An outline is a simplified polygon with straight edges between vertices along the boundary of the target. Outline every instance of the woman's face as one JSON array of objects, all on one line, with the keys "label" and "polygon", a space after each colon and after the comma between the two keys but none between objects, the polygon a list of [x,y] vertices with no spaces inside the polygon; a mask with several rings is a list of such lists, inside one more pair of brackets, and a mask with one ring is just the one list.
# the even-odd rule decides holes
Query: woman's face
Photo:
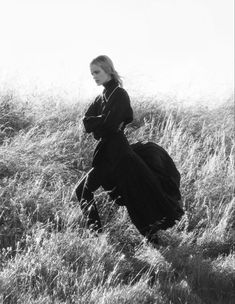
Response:
[{"label": "woman's face", "polygon": [[102,85],[108,81],[111,80],[111,76],[103,70],[100,66],[93,64],[90,66],[91,74],[96,82],[98,86],[99,85]]}]

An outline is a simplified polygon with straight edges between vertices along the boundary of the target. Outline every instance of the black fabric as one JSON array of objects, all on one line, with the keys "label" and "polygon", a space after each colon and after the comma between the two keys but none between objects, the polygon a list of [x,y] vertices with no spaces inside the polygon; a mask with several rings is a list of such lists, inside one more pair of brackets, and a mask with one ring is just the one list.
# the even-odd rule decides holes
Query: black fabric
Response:
[{"label": "black fabric", "polygon": [[94,200],[94,196],[93,192],[99,188],[102,184],[105,179],[104,172],[104,171],[98,168],[92,168],[80,182],[78,186],[76,188],[76,194],[81,206],[82,212],[86,219],[86,226],[97,231],[101,231],[102,230],[101,225],[101,223],[97,208]]},{"label": "black fabric", "polygon": [[181,195],[179,190],[181,177],[179,172],[176,167],[172,159],[169,155],[166,150],[165,150],[160,146],[155,143],[151,142],[143,143],[138,142],[131,145],[132,149],[145,161],[148,166],[152,170],[156,177],[156,178],[160,179],[162,187],[167,196],[171,197],[176,200],[181,200]]},{"label": "black fabric", "polygon": [[[132,221],[139,231],[145,236],[149,237],[153,235],[160,229],[165,229],[174,225],[175,221],[180,219],[184,212],[180,205],[180,175],[173,161],[167,152],[160,146],[152,142],[129,144],[122,130],[119,129],[119,125],[123,122],[128,123],[133,119],[133,113],[130,104],[130,100],[126,91],[119,87],[111,97],[107,103],[99,96],[86,112],[84,120],[84,125],[87,132],[92,132],[96,138],[100,140],[95,150],[92,164],[93,168],[87,175],[86,182],[81,182],[78,187],[77,194],[79,200],[86,200],[93,203],[93,196],[90,194],[101,186],[108,191],[112,199],[115,199],[118,204],[125,205]],[[111,81],[105,88],[104,93],[110,94],[118,83]],[[93,219],[90,218],[90,222],[101,222],[97,211]]]},{"label": "black fabric", "polygon": [[[133,113],[132,109],[130,105],[130,101],[129,97],[127,93],[123,88],[119,87],[117,82],[111,81],[106,87],[103,93],[106,97],[104,99],[103,95],[99,95],[95,100],[90,106],[85,114],[83,121],[86,131],[86,132],[90,133],[92,132],[94,136],[97,140],[110,137],[118,130],[121,123],[125,125],[129,123],[133,120]],[[108,102],[104,101],[108,99]]]}]

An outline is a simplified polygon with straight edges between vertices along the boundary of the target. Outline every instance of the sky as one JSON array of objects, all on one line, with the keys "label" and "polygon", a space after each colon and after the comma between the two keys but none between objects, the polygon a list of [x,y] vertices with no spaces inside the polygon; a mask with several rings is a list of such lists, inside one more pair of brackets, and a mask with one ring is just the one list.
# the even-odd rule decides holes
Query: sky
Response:
[{"label": "sky", "polygon": [[91,96],[102,90],[96,86],[90,74],[89,64],[92,59],[101,54],[108,55],[112,60],[116,69],[123,78],[124,86],[132,93],[155,94],[160,96],[169,95],[184,99],[211,99],[226,98],[233,91],[234,71],[234,0],[87,0],[0,0],[0,35],[1,39],[0,56],[0,90],[10,88],[25,92],[45,90],[68,92],[75,96]]}]

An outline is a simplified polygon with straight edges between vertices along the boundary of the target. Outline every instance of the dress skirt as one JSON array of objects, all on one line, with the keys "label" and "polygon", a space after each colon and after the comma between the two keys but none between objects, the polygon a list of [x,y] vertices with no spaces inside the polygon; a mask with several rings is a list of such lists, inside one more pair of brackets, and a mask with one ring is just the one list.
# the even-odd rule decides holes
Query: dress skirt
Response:
[{"label": "dress skirt", "polygon": [[166,229],[173,226],[176,220],[180,220],[184,212],[180,205],[181,197],[179,188],[180,186],[180,175],[173,161],[166,151],[161,147],[153,142],[143,143],[140,142],[130,145],[124,135],[119,133],[112,138],[100,144],[96,150],[93,164],[99,163],[99,167],[103,167],[107,172],[106,178],[102,181],[102,185],[105,190],[109,190],[110,197],[121,205],[125,205],[133,223],[142,235],[147,236],[151,236],[160,229]]}]

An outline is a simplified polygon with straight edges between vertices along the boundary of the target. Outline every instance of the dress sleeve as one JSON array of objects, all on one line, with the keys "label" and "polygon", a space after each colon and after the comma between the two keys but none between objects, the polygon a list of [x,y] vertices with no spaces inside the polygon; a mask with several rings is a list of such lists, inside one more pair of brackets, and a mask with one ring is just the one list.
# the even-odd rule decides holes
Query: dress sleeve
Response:
[{"label": "dress sleeve", "polygon": [[85,116],[83,119],[84,126],[87,133],[89,133],[93,132],[102,124],[103,120],[103,119],[102,115],[99,115],[99,110],[98,112],[99,103],[98,105],[99,99],[99,97],[98,96],[95,100],[89,107],[85,114]]},{"label": "dress sleeve", "polygon": [[121,123],[125,125],[129,123],[133,120],[133,112],[130,103],[130,99],[127,93],[124,89],[122,89],[118,92],[117,96],[110,105],[106,109],[104,114],[103,121],[99,128],[102,135],[107,135],[109,134],[117,131]]}]

